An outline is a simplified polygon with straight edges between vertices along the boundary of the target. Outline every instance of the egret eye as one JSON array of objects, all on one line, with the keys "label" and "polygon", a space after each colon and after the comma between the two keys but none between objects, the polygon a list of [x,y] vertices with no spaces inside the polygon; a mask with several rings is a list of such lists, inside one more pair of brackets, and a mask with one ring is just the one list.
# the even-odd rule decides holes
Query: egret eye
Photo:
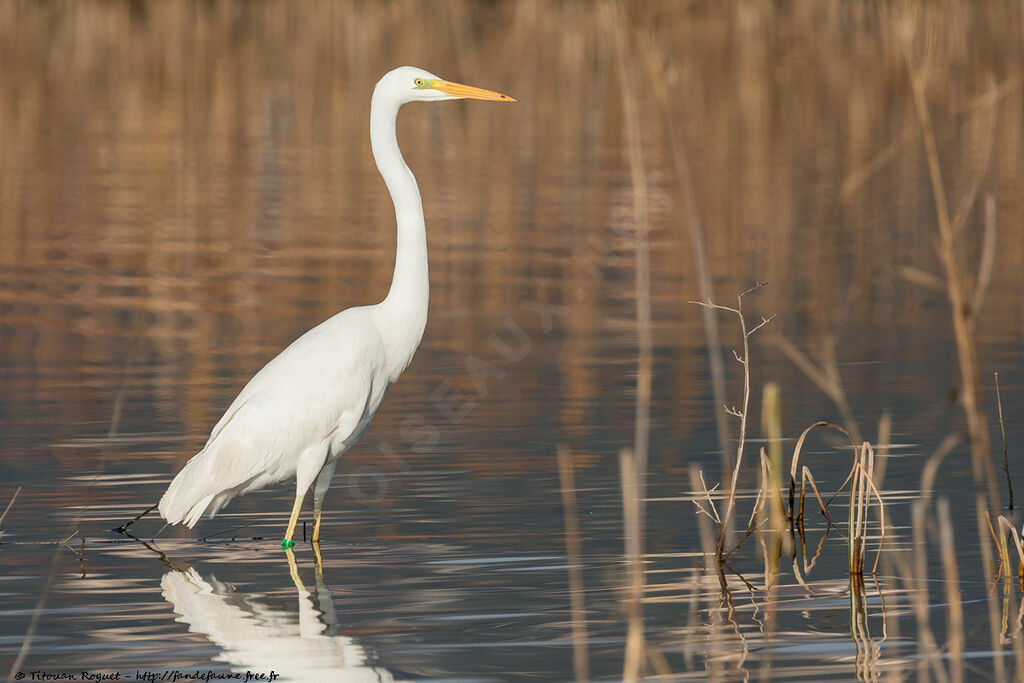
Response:
[{"label": "egret eye", "polygon": [[414,83],[417,88],[422,88],[424,85],[424,81],[422,78],[418,78],[414,80]]}]

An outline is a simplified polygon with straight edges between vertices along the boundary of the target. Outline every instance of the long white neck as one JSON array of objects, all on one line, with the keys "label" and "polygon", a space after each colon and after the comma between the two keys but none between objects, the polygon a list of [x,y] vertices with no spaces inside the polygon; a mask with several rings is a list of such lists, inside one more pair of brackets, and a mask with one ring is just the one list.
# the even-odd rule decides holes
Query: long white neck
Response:
[{"label": "long white neck", "polygon": [[397,224],[397,248],[394,272],[390,289],[386,298],[374,308],[375,321],[384,339],[386,350],[387,371],[391,381],[395,381],[411,360],[422,338],[427,318],[429,291],[428,262],[425,223],[421,198],[414,175],[404,161],[397,142],[396,119],[401,104],[375,90],[371,100],[370,119],[370,136],[374,159],[390,193],[394,205]]}]

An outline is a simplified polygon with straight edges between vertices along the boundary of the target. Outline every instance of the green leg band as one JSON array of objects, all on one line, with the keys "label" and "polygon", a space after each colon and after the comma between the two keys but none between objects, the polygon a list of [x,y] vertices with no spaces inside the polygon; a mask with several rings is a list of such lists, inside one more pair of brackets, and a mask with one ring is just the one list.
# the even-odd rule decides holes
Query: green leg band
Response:
[{"label": "green leg band", "polygon": [[288,549],[293,548],[295,544],[294,541],[287,539],[282,539],[281,544],[282,549]]}]

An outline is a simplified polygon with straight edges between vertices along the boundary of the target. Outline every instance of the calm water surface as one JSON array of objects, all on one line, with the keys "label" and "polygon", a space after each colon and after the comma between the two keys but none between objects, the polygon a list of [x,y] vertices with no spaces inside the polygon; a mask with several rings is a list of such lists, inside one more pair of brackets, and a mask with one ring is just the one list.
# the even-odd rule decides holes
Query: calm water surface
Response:
[{"label": "calm water surface", "polygon": [[[910,591],[930,585],[925,614],[941,651],[947,647],[947,599],[936,534],[929,535],[921,571],[901,572],[895,551],[915,547],[909,519],[925,462],[947,435],[963,432],[949,314],[942,292],[917,284],[938,269],[932,195],[906,76],[887,15],[742,7],[650,5],[615,24],[588,3],[285,5],[84,2],[64,8],[13,3],[0,7],[0,41],[7,64],[0,78],[0,510],[20,490],[0,529],[0,671],[57,673],[274,672],[290,680],[568,680],[584,642],[574,634],[556,446],[571,447],[577,487],[587,659],[593,679],[619,679],[626,639],[619,449],[633,444],[636,395],[634,193],[610,30],[624,30],[639,89],[651,270],[653,360],[644,621],[652,674],[683,679],[913,679],[926,667]],[[390,204],[368,153],[368,97],[379,74],[405,61],[520,98],[515,107],[469,103],[408,107],[399,124],[404,153],[421,183],[431,245],[431,315],[421,349],[356,449],[345,456],[327,499],[321,564],[305,542],[289,557],[278,544],[294,492],[288,486],[247,496],[193,530],[165,529],[152,517],[133,527],[143,544],[108,531],[156,500],[248,378],[296,336],[344,307],[378,301],[386,291],[395,246]],[[884,412],[894,419],[883,487],[892,528],[879,571],[851,601],[843,537],[814,518],[796,565],[786,556],[774,591],[751,591],[733,577],[734,613],[722,608],[717,580],[705,572],[688,468],[696,463],[710,483],[722,479],[706,339],[695,300],[700,297],[672,140],[687,147],[716,296],[725,302],[758,279],[770,284],[747,301],[752,314],[779,315],[754,341],[750,437],[760,439],[760,391],[768,380],[781,385],[784,448],[815,419],[843,420],[840,410],[772,342],[782,335],[814,360],[832,343],[853,421],[873,441]],[[970,18],[920,17],[939,35],[933,113],[953,206],[963,208],[969,269],[979,261],[985,196],[998,208],[999,245],[976,336],[993,443],[1001,446],[990,377],[999,371],[1011,459],[1024,441],[1024,263],[1020,9],[1007,5]],[[981,565],[967,449],[959,445],[939,467],[933,497],[952,502],[969,680],[1013,675],[1017,594],[991,597]],[[833,492],[849,471],[849,453],[816,436],[804,451],[821,489]],[[729,562],[754,587],[765,579],[759,542],[753,536]],[[739,516],[747,519],[757,478],[754,442],[748,449]],[[650,87],[650,55],[670,92],[665,111]],[[740,401],[740,374],[728,361],[728,401]],[[732,321],[722,318],[723,347],[738,344]],[[1024,465],[1010,459],[1021,499]],[[845,522],[844,497],[832,514]]]}]

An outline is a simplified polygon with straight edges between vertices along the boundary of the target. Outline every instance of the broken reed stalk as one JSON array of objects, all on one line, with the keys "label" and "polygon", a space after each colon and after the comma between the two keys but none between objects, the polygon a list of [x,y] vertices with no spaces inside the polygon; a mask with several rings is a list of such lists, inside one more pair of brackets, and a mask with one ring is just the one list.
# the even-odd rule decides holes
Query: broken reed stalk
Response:
[{"label": "broken reed stalk", "polygon": [[[843,427],[827,421],[818,421],[806,428],[801,434],[796,443],[791,460],[789,495],[789,518],[798,526],[803,525],[803,506],[804,492],[802,487],[801,492],[799,512],[794,509],[795,505],[796,486],[800,455],[806,439],[810,432],[819,427],[830,429],[842,434],[850,441],[855,463],[858,456],[857,446],[850,434]],[[840,491],[852,476],[853,470],[839,489]],[[827,512],[824,513],[828,517]],[[838,491],[833,496],[837,495]]]},{"label": "broken reed stalk", "polygon": [[850,574],[863,575],[868,510],[870,503],[870,497],[873,492],[877,502],[879,514],[880,538],[872,573],[876,573],[885,535],[885,520],[884,503],[873,481],[874,452],[869,442],[865,442],[862,446],[859,457],[854,466],[853,483],[851,487],[851,506],[849,520],[849,530]]},{"label": "broken reed stalk", "polygon": [[[998,372],[994,372],[994,378],[997,402],[999,423],[1001,432],[1003,451],[1003,468],[1006,480],[1008,491],[1008,509],[1013,510],[1014,506],[1013,502],[1014,500],[1012,484],[1008,463],[1008,452],[1004,420],[1000,393],[999,376]],[[0,518],[1,523],[3,518]]]},{"label": "broken reed stalk", "polygon": [[823,501],[820,493],[810,469],[806,466],[802,467],[800,500],[798,516],[802,523],[804,512],[805,488],[805,484],[809,483],[819,504],[820,509],[827,522],[831,525],[832,521],[827,509],[827,504]]},{"label": "broken reed stalk", "polygon": [[765,489],[766,493],[761,506],[769,505],[769,523],[772,529],[781,531],[786,520],[784,503],[779,480],[775,474],[773,464],[763,447],[760,452],[762,467],[762,476],[767,478]]},{"label": "broken reed stalk", "polygon": [[886,410],[879,419],[876,444],[875,446],[877,458],[876,466],[874,476],[874,482],[880,489],[883,488],[884,477],[889,459],[892,429],[892,413]]},{"label": "broken reed stalk", "polygon": [[584,594],[581,553],[581,538],[578,521],[576,491],[571,451],[564,445],[560,445],[557,450],[563,510],[565,542],[568,566],[573,645],[573,664],[576,681],[586,681],[590,679],[589,666],[588,633]]},{"label": "broken reed stalk", "polygon": [[762,437],[767,443],[767,450],[773,474],[777,481],[781,481],[783,452],[782,443],[781,409],[780,390],[777,382],[767,382],[764,386],[762,392]]},{"label": "broken reed stalk", "polygon": [[748,330],[743,310],[743,297],[763,287],[766,283],[756,282],[754,286],[737,295],[737,304],[735,308],[719,305],[709,301],[690,301],[689,303],[711,309],[725,311],[736,315],[741,327],[743,350],[742,357],[733,350],[734,358],[740,363],[743,369],[744,384],[742,408],[738,410],[734,407],[724,406],[726,412],[740,419],[739,435],[735,461],[730,483],[729,495],[727,499],[725,512],[721,520],[717,547],[718,571],[721,586],[724,592],[727,587],[721,562],[724,552],[725,539],[729,529],[735,504],[737,482],[741,466],[744,447],[750,395],[749,341],[751,336],[774,319],[774,314],[768,318],[761,317],[760,322]]},{"label": "broken reed stalk", "polygon": [[992,580],[998,580],[999,576],[1005,569],[1008,559],[1008,549],[1006,545],[1005,537],[1001,531],[997,534],[992,524],[991,517],[989,514],[987,520],[991,539],[996,550],[997,555],[999,559],[999,564],[994,575]]},{"label": "broken reed stalk", "polygon": [[[755,506],[755,514],[763,513],[763,507],[768,506],[768,525],[766,530],[767,542],[758,530],[758,536],[761,541],[765,564],[765,590],[771,590],[778,574],[783,546],[783,540],[789,538],[785,533],[786,521],[779,480],[773,472],[773,465],[763,446],[760,450],[762,489],[764,493],[760,503],[760,510]],[[769,596],[768,620],[774,621],[774,604]]]},{"label": "broken reed stalk", "polygon": [[951,679],[953,683],[961,683],[964,679],[964,665],[963,658],[965,641],[962,602],[960,593],[959,574],[948,499],[944,497],[937,501],[938,528],[944,576],[943,583],[946,591],[947,615],[946,651],[951,662]]},{"label": "broken reed stalk", "polygon": [[[1018,562],[1017,576],[1019,581],[1024,581],[1024,545],[1022,542],[1020,534],[1011,522],[1005,516],[999,515],[998,522],[1000,529],[1006,529],[1013,540],[1017,550]],[[1001,531],[999,537],[1003,547],[1001,553],[1005,555],[1004,575],[1007,582],[1011,581],[1010,556],[1006,544],[1005,537]]]}]

